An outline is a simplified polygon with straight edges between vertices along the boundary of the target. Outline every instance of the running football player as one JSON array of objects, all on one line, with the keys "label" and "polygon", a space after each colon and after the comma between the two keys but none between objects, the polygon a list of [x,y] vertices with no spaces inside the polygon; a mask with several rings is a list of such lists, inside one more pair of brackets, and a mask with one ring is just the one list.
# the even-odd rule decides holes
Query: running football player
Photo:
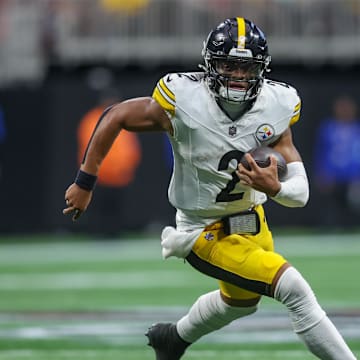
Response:
[{"label": "running football player", "polygon": [[[287,308],[294,330],[314,355],[321,359],[348,360],[356,358],[318,302],[306,280],[284,257],[274,251],[272,236],[267,224],[262,204],[269,198],[287,207],[302,207],[308,202],[309,190],[307,177],[301,157],[293,143],[291,126],[299,120],[301,101],[295,89],[287,84],[265,78],[271,60],[264,33],[252,21],[239,17],[225,20],[211,32],[204,44],[202,73],[169,73],[159,81],[151,97],[136,98],[115,105],[104,112],[92,137],[75,181],[66,191],[65,198],[67,206],[62,212],[76,220],[88,207],[101,163],[121,129],[132,131],[164,131],[168,133],[174,153],[174,168],[168,192],[171,204],[177,209],[176,227],[166,227],[162,233],[162,248],[164,258],[172,256],[183,258],[197,270],[219,280],[219,289],[201,296],[177,323],[159,323],[151,326],[146,334],[158,360],[176,360],[181,358],[187,347],[203,336],[228,324],[234,320],[254,313],[262,295],[272,297]],[[277,173],[276,159],[272,157],[270,167],[260,168],[250,156],[246,154],[250,167],[249,171],[239,163],[242,155],[251,149],[264,145],[271,146],[284,156],[288,169],[287,177],[280,182]]]}]

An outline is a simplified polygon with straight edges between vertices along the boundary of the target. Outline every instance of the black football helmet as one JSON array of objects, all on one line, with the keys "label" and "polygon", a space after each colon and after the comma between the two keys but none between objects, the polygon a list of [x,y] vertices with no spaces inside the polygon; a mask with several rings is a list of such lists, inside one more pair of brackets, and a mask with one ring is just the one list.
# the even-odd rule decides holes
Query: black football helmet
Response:
[{"label": "black football helmet", "polygon": [[[268,49],[266,38],[263,32],[251,21],[240,17],[227,19],[210,32],[204,44],[202,54],[205,65],[202,66],[206,73],[206,77],[209,88],[215,95],[233,103],[241,103],[245,101],[254,100],[258,94],[261,88],[264,79],[263,75],[265,71],[269,71],[268,67],[271,61]],[[234,77],[235,73],[242,74],[242,77]],[[246,87],[240,84],[248,83]]]}]

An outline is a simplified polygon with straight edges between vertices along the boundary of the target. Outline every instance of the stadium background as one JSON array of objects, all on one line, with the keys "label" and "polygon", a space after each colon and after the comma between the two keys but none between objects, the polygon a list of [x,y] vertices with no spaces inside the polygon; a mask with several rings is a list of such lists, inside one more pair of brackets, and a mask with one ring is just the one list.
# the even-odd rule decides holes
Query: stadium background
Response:
[{"label": "stadium background", "polygon": [[[273,58],[271,78],[287,82],[299,89],[303,102],[302,120],[295,126],[295,142],[303,156],[311,180],[313,169],[313,152],[315,131],[321,119],[329,115],[336,96],[347,93],[359,101],[358,83],[360,74],[360,18],[359,1],[317,1],[313,4],[305,0],[297,2],[274,0],[259,1],[199,0],[195,2],[183,0],[162,1],[80,0],[75,2],[65,0],[1,1],[0,103],[4,110],[8,136],[2,146],[1,219],[0,231],[5,233],[42,232],[92,232],[91,223],[81,222],[75,226],[62,216],[63,191],[75,176],[77,167],[76,129],[82,115],[94,105],[99,91],[109,82],[118,89],[123,99],[150,95],[158,79],[167,72],[197,70],[203,41],[210,29],[226,16],[244,15],[252,19],[267,31],[270,51]],[[140,134],[143,158],[133,183],[126,191],[129,205],[126,211],[128,229],[153,228],[173,221],[173,212],[167,201],[166,189],[169,176],[161,134]],[[321,207],[314,190],[309,205],[292,216],[280,206],[268,204],[270,219],[274,225],[318,227]],[[158,204],[149,211],[148,204]]]},{"label": "stadium background", "polygon": [[[313,190],[315,131],[321,119],[330,115],[334,99],[339,95],[350,94],[359,105],[360,53],[360,0],[55,0],[0,0],[0,106],[5,116],[6,138],[0,145],[0,360],[66,360],[79,359],[126,360],[153,359],[153,353],[145,344],[144,331],[152,322],[177,320],[198,296],[217,287],[216,282],[197,273],[179,259],[161,260],[159,234],[162,226],[173,222],[173,210],[167,202],[167,185],[170,173],[162,134],[140,134],[142,158],[133,183],[123,189],[120,197],[125,206],[113,221],[96,221],[99,211],[96,199],[80,222],[75,224],[62,215],[64,190],[73,180],[77,170],[76,130],[82,116],[95,105],[99,95],[107,86],[116,87],[123,99],[150,95],[158,79],[168,72],[197,70],[203,40],[211,28],[224,18],[239,15],[250,18],[266,31],[273,60],[271,78],[293,84],[299,91],[303,101],[302,118],[294,130],[296,144],[304,157]],[[274,229],[277,249],[299,269],[309,281],[322,304],[356,354],[360,355],[359,261],[360,247],[357,221],[345,230],[335,221],[324,226],[322,220],[324,207],[315,190],[309,204],[303,209],[289,210],[271,202],[267,204],[269,220]],[[203,339],[189,351],[186,359],[213,359],[230,360],[243,358],[256,360],[313,359],[293,333],[284,308],[265,298],[260,311],[252,317],[232,324],[221,331]],[[104,238],[99,226],[109,235]]]}]

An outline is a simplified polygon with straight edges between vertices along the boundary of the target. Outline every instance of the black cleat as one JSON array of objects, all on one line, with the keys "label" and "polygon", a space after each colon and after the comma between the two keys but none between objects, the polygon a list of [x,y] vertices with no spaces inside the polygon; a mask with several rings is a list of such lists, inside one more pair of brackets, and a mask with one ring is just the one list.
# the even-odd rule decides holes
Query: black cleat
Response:
[{"label": "black cleat", "polygon": [[156,360],[178,360],[182,357],[187,347],[191,344],[181,339],[177,332],[176,325],[171,323],[157,323],[150,327],[145,335],[148,337],[149,341],[148,345],[152,347],[156,354]]}]

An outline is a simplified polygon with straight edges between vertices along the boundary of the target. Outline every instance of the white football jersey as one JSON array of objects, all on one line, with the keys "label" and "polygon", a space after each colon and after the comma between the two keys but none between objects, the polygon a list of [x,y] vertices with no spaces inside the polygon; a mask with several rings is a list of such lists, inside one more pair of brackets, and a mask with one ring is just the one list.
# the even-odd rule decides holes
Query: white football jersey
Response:
[{"label": "white football jersey", "polygon": [[174,207],[178,209],[177,222],[184,229],[211,223],[224,216],[242,211],[265,202],[267,198],[265,194],[239,183],[235,171],[243,154],[253,148],[271,144],[292,124],[299,119],[301,106],[300,99],[295,89],[287,84],[266,79],[253,107],[238,119],[234,121],[227,116],[218,105],[213,94],[208,89],[203,73],[175,73],[164,76],[158,83],[153,94],[154,99],[163,107],[170,116],[175,134],[170,138],[174,155],[174,168],[168,191],[169,200]]}]

